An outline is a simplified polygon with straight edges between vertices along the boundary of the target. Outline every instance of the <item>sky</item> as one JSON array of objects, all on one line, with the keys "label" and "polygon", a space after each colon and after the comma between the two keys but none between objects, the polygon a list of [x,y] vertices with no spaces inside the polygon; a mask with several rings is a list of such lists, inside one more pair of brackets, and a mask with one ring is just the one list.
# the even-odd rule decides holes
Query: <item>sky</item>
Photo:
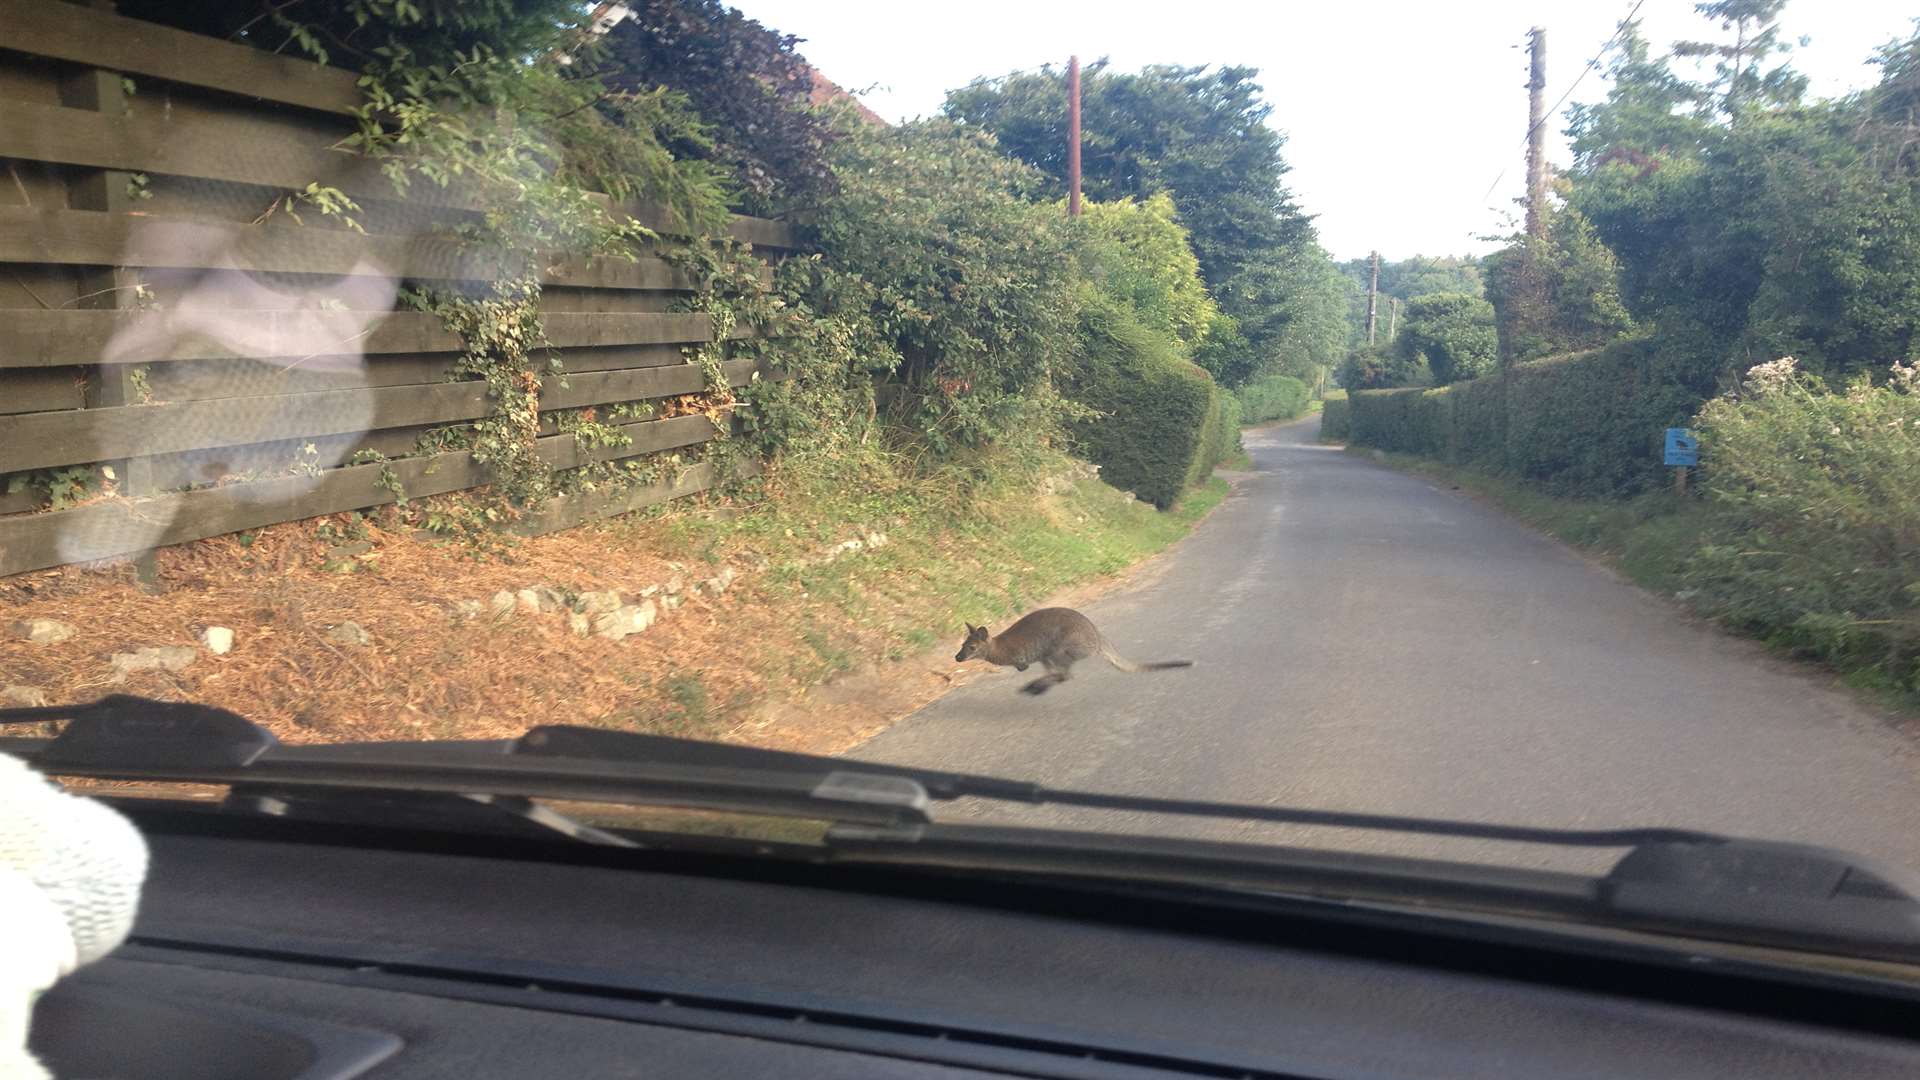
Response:
[{"label": "sky", "polygon": [[[1211,0],[1077,4],[975,0],[967,4],[884,3],[877,0],[728,0],[749,17],[807,40],[798,48],[816,67],[890,121],[937,114],[947,91],[983,76],[1105,56],[1121,71],[1152,64],[1240,64],[1259,67],[1273,126],[1287,136],[1288,185],[1336,259],[1358,258],[1377,248],[1386,257],[1483,253],[1500,245],[1481,238],[1509,231],[1524,184],[1523,139],[1527,125],[1525,34],[1532,25],[1547,29],[1548,104],[1572,88],[1567,104],[1603,99],[1607,85],[1600,70],[1580,75],[1634,5],[1634,0],[1514,0],[1237,3]],[[1810,39],[1792,55],[1816,95],[1835,95],[1873,84],[1877,70],[1865,62],[1881,44],[1909,35],[1920,4],[1887,0],[1790,0],[1781,20],[1787,37]],[[1692,0],[1641,0],[1642,34],[1662,48],[1680,38],[1719,39],[1718,26],[1694,13]],[[1558,115],[1550,125],[1549,161],[1564,165],[1569,157]]]}]

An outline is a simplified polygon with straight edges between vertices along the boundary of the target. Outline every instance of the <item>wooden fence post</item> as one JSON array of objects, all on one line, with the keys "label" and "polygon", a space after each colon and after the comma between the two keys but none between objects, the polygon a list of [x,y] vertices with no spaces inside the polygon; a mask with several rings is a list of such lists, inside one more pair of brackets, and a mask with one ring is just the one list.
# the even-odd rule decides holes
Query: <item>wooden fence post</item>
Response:
[{"label": "wooden fence post", "polygon": [[[124,214],[136,200],[131,191],[135,173],[117,169],[76,170],[67,185],[70,209]],[[126,88],[121,73],[95,68],[76,68],[60,80],[60,100],[67,107],[105,113],[128,112]],[[137,308],[141,279],[136,271],[119,265],[79,270],[76,283],[77,307],[98,310],[127,310]],[[143,399],[134,365],[94,363],[86,368],[85,409],[140,404]],[[151,462],[142,456],[100,463],[112,471],[119,494],[135,497],[152,493]],[[133,555],[137,576],[144,585],[157,581],[157,567],[151,550]],[[114,6],[111,0],[96,0],[93,9],[111,12]]]}]

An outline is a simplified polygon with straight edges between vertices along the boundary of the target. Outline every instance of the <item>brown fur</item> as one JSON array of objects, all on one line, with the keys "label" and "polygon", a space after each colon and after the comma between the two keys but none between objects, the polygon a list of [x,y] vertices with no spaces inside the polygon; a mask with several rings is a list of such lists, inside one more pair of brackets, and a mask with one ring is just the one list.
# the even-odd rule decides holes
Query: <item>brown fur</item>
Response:
[{"label": "brown fur", "polygon": [[1068,608],[1046,608],[1029,613],[998,635],[990,635],[986,628],[967,625],[967,635],[954,659],[960,662],[976,658],[1001,666],[1011,666],[1022,672],[1035,662],[1044,666],[1049,674],[1025,685],[1022,692],[1037,695],[1070,678],[1072,665],[1096,654],[1124,672],[1140,672],[1193,666],[1190,660],[1138,663],[1123,658],[1085,615]]}]

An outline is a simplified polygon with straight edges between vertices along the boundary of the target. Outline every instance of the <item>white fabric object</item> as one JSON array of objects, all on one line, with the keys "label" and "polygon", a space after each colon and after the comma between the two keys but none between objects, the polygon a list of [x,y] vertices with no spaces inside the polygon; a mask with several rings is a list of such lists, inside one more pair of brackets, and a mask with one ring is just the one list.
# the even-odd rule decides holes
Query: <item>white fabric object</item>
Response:
[{"label": "white fabric object", "polygon": [[0,754],[0,1078],[47,1076],[26,1052],[27,1026],[35,998],[63,976],[109,952],[124,940],[132,925],[147,866],[147,845],[129,821],[103,804],[65,792],[10,756]]}]

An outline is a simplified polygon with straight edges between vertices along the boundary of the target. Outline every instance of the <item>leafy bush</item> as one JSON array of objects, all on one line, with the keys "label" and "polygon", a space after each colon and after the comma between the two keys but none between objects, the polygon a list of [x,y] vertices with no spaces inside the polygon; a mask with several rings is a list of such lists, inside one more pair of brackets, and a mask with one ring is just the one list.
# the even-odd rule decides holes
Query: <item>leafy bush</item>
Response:
[{"label": "leafy bush", "polygon": [[1826,393],[1818,380],[1798,373],[1790,358],[1753,368],[1742,393],[1709,401],[1696,420],[1702,441],[1702,484],[1712,516],[1708,539],[1685,565],[1683,577],[1700,607],[1738,628],[1850,668],[1871,670],[1908,691],[1920,690],[1920,368],[1896,365],[1892,381],[1875,388],[1862,377],[1841,394]]},{"label": "leafy bush", "polygon": [[890,349],[872,360],[875,368],[894,373],[885,405],[895,428],[940,457],[969,446],[1043,439],[1054,430],[1060,412],[1051,377],[1068,366],[1074,349],[1075,289],[1062,220],[1049,205],[1029,201],[1038,174],[997,152],[988,137],[941,120],[883,129],[856,128],[831,148],[840,191],[816,217],[816,285],[793,296],[792,302],[818,310],[871,318]]},{"label": "leafy bush", "polygon": [[1242,423],[1253,424],[1297,417],[1306,411],[1311,394],[1306,384],[1295,378],[1281,375],[1257,379],[1233,391],[1233,396],[1238,399]]},{"label": "leafy bush", "polygon": [[685,96],[704,124],[704,140],[682,140],[672,146],[676,157],[711,161],[725,168],[740,194],[742,209],[756,213],[816,206],[834,191],[835,179],[826,150],[838,135],[828,116],[810,107],[814,72],[794,48],[800,39],[768,28],[716,0],[641,0],[630,5],[632,13],[608,31],[600,73],[612,87],[637,93],[663,86]]},{"label": "leafy bush", "polygon": [[1163,509],[1171,507],[1189,483],[1211,471],[1212,462],[1204,460],[1223,442],[1221,394],[1203,370],[1181,358],[1172,340],[1141,325],[1127,308],[1095,293],[1082,307],[1078,339],[1081,352],[1065,387],[1068,398],[1100,414],[1071,420],[1068,428],[1084,454],[1101,467],[1103,480]]},{"label": "leafy bush", "polygon": [[1383,389],[1431,384],[1432,378],[1424,357],[1416,353],[1407,354],[1388,346],[1360,346],[1351,350],[1339,368],[1337,378],[1346,390]]},{"label": "leafy bush", "polygon": [[1465,293],[1440,293],[1415,297],[1408,304],[1405,328],[1393,343],[1395,352],[1404,360],[1424,359],[1436,384],[1443,385],[1458,380],[1478,377],[1494,370],[1498,356],[1498,342],[1492,305],[1478,296]]},{"label": "leafy bush", "polygon": [[1128,305],[1144,327],[1171,336],[1190,358],[1221,315],[1200,276],[1186,231],[1176,219],[1173,199],[1163,191],[1142,201],[1087,202],[1082,215],[1074,224],[1082,269],[1103,293]]},{"label": "leafy bush", "polygon": [[1328,393],[1323,402],[1320,439],[1331,442],[1345,442],[1351,438],[1352,424],[1352,412],[1349,396],[1346,391],[1336,391]]}]

